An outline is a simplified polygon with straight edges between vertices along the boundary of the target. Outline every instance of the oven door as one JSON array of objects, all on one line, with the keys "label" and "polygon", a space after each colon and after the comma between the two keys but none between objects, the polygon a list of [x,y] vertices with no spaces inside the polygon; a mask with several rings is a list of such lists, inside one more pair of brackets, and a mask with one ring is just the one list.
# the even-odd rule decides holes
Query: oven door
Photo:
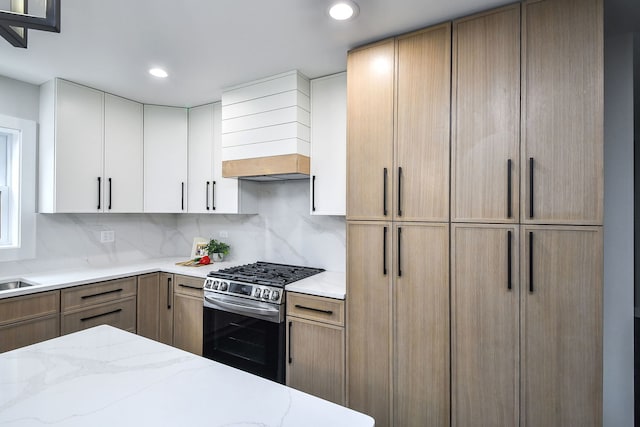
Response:
[{"label": "oven door", "polygon": [[262,377],[284,384],[285,380],[285,334],[284,311],[281,307],[256,301],[256,306],[252,305],[252,301],[241,298],[210,293],[205,292],[203,315],[203,356],[208,358]]}]

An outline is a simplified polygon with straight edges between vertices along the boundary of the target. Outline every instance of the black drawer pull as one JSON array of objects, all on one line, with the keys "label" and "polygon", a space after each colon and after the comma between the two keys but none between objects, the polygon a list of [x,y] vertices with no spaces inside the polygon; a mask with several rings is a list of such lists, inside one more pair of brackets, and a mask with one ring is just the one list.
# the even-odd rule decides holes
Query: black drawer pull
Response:
[{"label": "black drawer pull", "polygon": [[167,284],[167,309],[171,309],[171,296],[172,278],[170,277],[168,277]]},{"label": "black drawer pull", "polygon": [[508,290],[512,290],[512,231],[508,229],[507,236],[507,286]]},{"label": "black drawer pull", "polygon": [[210,210],[209,203],[209,192],[210,182],[208,181],[206,181],[206,210]]},{"label": "black drawer pull", "polygon": [[401,242],[402,236],[402,227],[398,227],[397,240],[397,246],[398,244],[397,252],[398,272],[398,277],[402,277],[402,271],[401,254],[402,240]]},{"label": "black drawer pull", "polygon": [[186,288],[198,290],[202,290],[204,288],[200,287],[196,287],[187,285],[180,283],[179,282],[178,286]]},{"label": "black drawer pull", "polygon": [[108,178],[109,188],[109,197],[108,210],[111,210],[112,208],[112,178]]},{"label": "black drawer pull", "polygon": [[388,172],[387,168],[384,168],[383,171],[383,216],[387,216],[388,213],[387,208],[387,190]]},{"label": "black drawer pull", "polygon": [[314,174],[312,177],[312,187],[311,191],[312,195],[312,211],[316,212],[315,201],[315,185],[316,177]]},{"label": "black drawer pull", "polygon": [[398,167],[398,201],[397,199],[398,207],[398,212],[397,212],[399,217],[402,216],[402,174],[403,172],[402,167]]},{"label": "black drawer pull", "polygon": [[292,362],[291,348],[292,334],[291,336],[292,330],[292,323],[290,320],[288,327],[289,325],[289,337],[288,350],[289,354],[288,363],[291,364]]},{"label": "black drawer pull", "polygon": [[93,298],[94,297],[105,295],[113,293],[117,293],[123,291],[123,289],[122,288],[118,288],[120,289],[116,289],[102,292],[96,294],[88,295],[81,296],[81,299]]},{"label": "black drawer pull", "polygon": [[308,310],[311,311],[318,312],[330,315],[334,314],[332,310],[327,310],[319,309],[311,307],[304,306],[297,304],[295,304],[295,308]]},{"label": "black drawer pull", "polygon": [[383,229],[383,249],[382,247],[383,253],[383,275],[387,276],[387,229],[386,225]]},{"label": "black drawer pull", "polygon": [[82,322],[83,322],[97,318],[113,314],[123,311],[122,309],[118,309],[104,313],[99,314],[80,319],[81,321]]},{"label": "black drawer pull", "polygon": [[512,160],[508,158],[507,163],[507,218],[512,218],[513,214],[512,213]]},{"label": "black drawer pull", "polygon": [[212,181],[212,210],[216,211],[216,202],[215,193],[216,181]]},{"label": "black drawer pull", "polygon": [[529,217],[532,218],[534,217],[534,159],[532,156],[529,160],[530,166],[530,190],[529,188],[530,194],[530,208]]},{"label": "black drawer pull", "polygon": [[533,264],[534,260],[533,255],[533,232],[529,232],[529,292],[532,293],[534,292],[533,277]]},{"label": "black drawer pull", "polygon": [[98,191],[98,201],[97,210],[100,210],[101,208],[101,177],[97,177]]}]

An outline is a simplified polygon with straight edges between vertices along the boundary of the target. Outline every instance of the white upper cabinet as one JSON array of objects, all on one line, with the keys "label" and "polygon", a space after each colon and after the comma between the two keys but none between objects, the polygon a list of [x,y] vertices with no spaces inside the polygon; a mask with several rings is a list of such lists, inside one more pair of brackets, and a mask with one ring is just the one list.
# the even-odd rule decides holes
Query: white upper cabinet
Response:
[{"label": "white upper cabinet", "polygon": [[189,109],[188,178],[188,213],[256,213],[256,198],[248,191],[241,191],[245,183],[235,178],[222,178],[222,162],[221,103],[217,102]]},{"label": "white upper cabinet", "polygon": [[183,108],[149,105],[144,105],[144,211],[159,213],[178,213],[187,212],[187,109]]},{"label": "white upper cabinet", "polygon": [[310,207],[312,215],[345,215],[346,191],[346,79],[346,72],[311,80],[311,148]]},{"label": "white upper cabinet", "polygon": [[143,105],[139,103],[109,94],[105,94],[104,165],[104,191],[103,208],[105,212],[125,213],[137,213],[143,211]]},{"label": "white upper cabinet", "polygon": [[40,97],[39,185],[39,212],[46,213],[64,212],[73,213],[82,213],[99,212],[103,210],[104,181],[103,177],[104,93],[90,88],[55,78],[41,86]]}]

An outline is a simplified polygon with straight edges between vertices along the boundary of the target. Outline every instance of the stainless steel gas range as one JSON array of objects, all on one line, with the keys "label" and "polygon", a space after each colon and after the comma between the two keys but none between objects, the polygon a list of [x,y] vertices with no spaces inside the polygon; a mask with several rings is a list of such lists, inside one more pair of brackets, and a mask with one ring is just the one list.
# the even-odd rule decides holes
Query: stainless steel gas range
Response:
[{"label": "stainless steel gas range", "polygon": [[203,338],[203,356],[281,383],[285,382],[285,296],[284,287],[289,284],[324,271],[323,269],[262,262],[254,263],[210,272],[204,283]]}]

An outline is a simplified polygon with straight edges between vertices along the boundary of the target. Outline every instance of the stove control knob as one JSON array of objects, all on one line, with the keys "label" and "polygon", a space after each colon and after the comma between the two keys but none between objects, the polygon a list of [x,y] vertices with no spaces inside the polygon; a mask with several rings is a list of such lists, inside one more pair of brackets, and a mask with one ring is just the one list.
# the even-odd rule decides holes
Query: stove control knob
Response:
[{"label": "stove control knob", "polygon": [[271,300],[276,301],[278,300],[280,295],[279,291],[275,290],[274,290],[271,295]]},{"label": "stove control knob", "polygon": [[264,299],[268,299],[270,295],[270,290],[266,289],[265,288],[262,292],[262,298]]},{"label": "stove control knob", "polygon": [[259,298],[261,297],[262,292],[260,288],[255,288],[253,293],[254,297]]},{"label": "stove control knob", "polygon": [[228,288],[228,284],[225,282],[221,282],[219,288],[222,291],[226,291]]},{"label": "stove control knob", "polygon": [[212,289],[217,290],[219,287],[219,283],[218,281],[214,281],[212,285]]}]

